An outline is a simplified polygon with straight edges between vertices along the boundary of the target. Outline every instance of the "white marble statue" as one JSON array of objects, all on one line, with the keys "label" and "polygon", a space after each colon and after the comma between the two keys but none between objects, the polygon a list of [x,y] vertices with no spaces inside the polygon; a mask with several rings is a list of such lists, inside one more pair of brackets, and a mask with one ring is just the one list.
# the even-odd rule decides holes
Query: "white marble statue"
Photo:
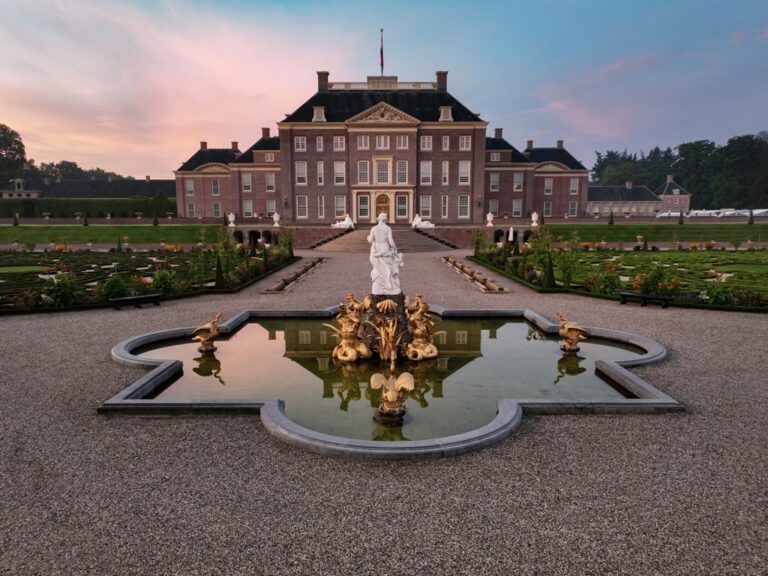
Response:
[{"label": "white marble statue", "polygon": [[539,216],[538,214],[535,210],[531,215],[531,227],[534,229],[538,228],[539,224]]},{"label": "white marble statue", "polygon": [[237,226],[236,225],[235,223],[236,217],[234,213],[235,212],[230,212],[227,217],[229,222],[228,226],[232,228]]},{"label": "white marble statue", "polygon": [[435,225],[427,220],[423,220],[419,214],[416,214],[411,224],[413,229],[435,228]]},{"label": "white marble statue", "polygon": [[402,254],[398,252],[393,237],[391,229],[386,222],[388,217],[384,212],[377,216],[378,223],[371,230],[366,240],[371,244],[370,257],[372,268],[371,276],[372,280],[372,293],[376,295],[380,294],[395,295],[401,293],[399,277],[399,267],[403,265]]},{"label": "white marble statue", "polygon": [[492,227],[493,225],[494,216],[493,212],[489,211],[486,216],[487,223],[486,226],[488,227]]},{"label": "white marble statue", "polygon": [[513,226],[510,226],[508,234],[508,242],[514,243],[514,230]]},{"label": "white marble statue", "polygon": [[345,229],[354,228],[354,223],[348,213],[343,220],[331,224],[331,228],[341,229]]},{"label": "white marble statue", "polygon": [[280,227],[279,220],[280,222],[280,217],[279,213],[275,212],[274,212],[272,216],[273,220],[273,227]]}]

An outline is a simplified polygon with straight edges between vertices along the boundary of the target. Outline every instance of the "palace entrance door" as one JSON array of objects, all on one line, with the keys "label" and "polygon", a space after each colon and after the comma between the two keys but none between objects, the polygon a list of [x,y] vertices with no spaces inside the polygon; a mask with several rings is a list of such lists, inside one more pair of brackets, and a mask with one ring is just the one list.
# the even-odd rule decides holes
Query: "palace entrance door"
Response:
[{"label": "palace entrance door", "polygon": [[374,218],[378,218],[378,215],[382,213],[386,214],[389,220],[392,220],[390,212],[390,198],[385,194],[380,194],[376,197]]}]

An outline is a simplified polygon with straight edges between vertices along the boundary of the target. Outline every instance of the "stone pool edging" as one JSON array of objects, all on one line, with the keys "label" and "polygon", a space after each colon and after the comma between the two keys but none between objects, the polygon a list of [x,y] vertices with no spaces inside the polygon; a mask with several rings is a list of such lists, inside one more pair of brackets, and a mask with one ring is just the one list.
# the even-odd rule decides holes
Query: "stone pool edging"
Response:
[{"label": "stone pool edging", "polygon": [[[184,366],[180,360],[160,360],[135,356],[132,352],[142,347],[162,341],[190,338],[195,326],[146,333],[123,341],[113,347],[111,354],[115,361],[131,366],[151,368],[149,372],[99,406],[98,414],[184,414],[243,413],[260,414],[263,425],[269,433],[285,442],[320,454],[373,459],[415,459],[454,456],[483,448],[511,435],[520,425],[525,414],[650,413],[684,411],[684,406],[626,369],[664,360],[668,352],[659,342],[640,335],[597,327],[585,327],[588,336],[594,339],[613,341],[641,349],[645,354],[630,359],[614,361],[596,360],[596,370],[636,397],[607,401],[575,401],[528,399],[499,399],[497,416],[485,425],[462,434],[425,440],[403,442],[362,440],[324,434],[299,425],[285,416],[283,400],[277,399],[211,401],[191,400],[161,401],[144,398],[156,388],[181,375]],[[430,310],[442,318],[478,317],[524,319],[549,336],[558,334],[559,326],[533,310],[525,309],[474,310],[470,309],[449,309],[434,304]],[[222,335],[232,334],[249,320],[275,318],[329,318],[338,313],[338,305],[327,309],[277,311],[258,310],[242,311],[218,325]]]}]

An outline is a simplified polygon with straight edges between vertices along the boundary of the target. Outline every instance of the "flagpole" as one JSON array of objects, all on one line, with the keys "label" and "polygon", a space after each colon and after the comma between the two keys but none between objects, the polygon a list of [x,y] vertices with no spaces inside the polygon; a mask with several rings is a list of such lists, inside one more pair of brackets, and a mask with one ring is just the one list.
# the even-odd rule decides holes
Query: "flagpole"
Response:
[{"label": "flagpole", "polygon": [[383,37],[383,29],[382,27],[380,31],[381,33],[380,55],[380,60],[381,76],[383,76],[384,64],[384,58]]}]

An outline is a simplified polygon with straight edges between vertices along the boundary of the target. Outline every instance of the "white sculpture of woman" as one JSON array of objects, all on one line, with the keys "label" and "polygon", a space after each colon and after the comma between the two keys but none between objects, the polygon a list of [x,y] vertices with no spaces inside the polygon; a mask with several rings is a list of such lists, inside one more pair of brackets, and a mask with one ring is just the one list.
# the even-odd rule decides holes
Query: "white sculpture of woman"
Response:
[{"label": "white sculpture of woman", "polygon": [[532,228],[536,229],[539,225],[539,216],[538,214],[535,210],[531,215],[531,224]]},{"label": "white sculpture of woman", "polygon": [[236,219],[234,212],[230,212],[227,217],[228,221],[228,226],[231,227],[236,227],[235,221]]},{"label": "white sculpture of woman", "polygon": [[394,242],[391,229],[386,223],[388,217],[384,212],[377,216],[378,223],[371,230],[366,240],[371,244],[370,257],[372,268],[371,276],[372,280],[372,291],[373,295],[382,294],[395,295],[401,293],[399,278],[399,267],[403,265],[403,259]]},{"label": "white sculpture of woman", "polygon": [[280,217],[279,213],[275,212],[274,212],[272,216],[273,220],[273,227],[280,227],[279,220],[280,222]]},{"label": "white sculpture of woman", "polygon": [[493,222],[494,216],[493,212],[489,211],[486,216],[487,223],[486,225],[487,227],[491,227],[493,226]]}]

